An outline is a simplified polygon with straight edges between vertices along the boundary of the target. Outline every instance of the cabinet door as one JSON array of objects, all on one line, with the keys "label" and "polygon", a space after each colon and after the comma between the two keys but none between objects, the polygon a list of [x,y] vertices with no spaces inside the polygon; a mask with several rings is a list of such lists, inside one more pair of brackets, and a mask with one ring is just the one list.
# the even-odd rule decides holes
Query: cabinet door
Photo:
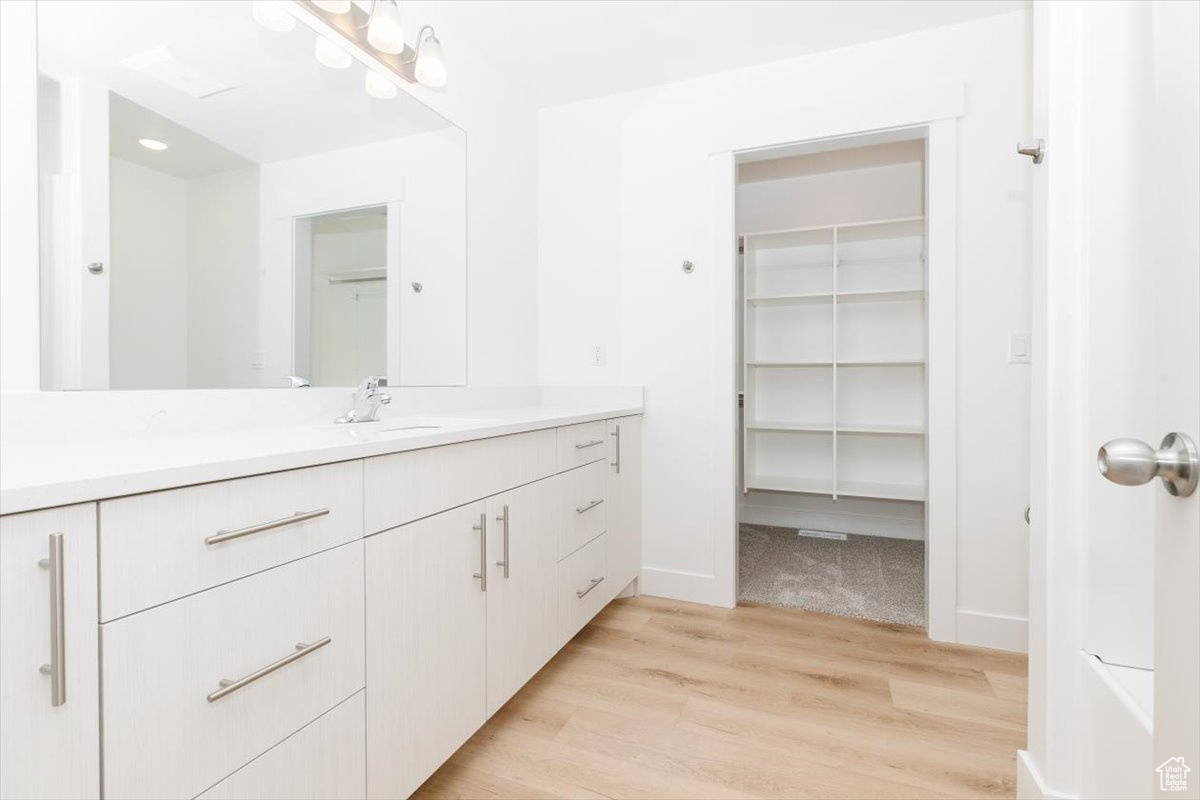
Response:
[{"label": "cabinet door", "polygon": [[366,540],[366,611],[367,789],[369,798],[407,798],[439,766],[484,723],[486,712],[486,598],[479,574],[495,575],[484,567],[487,516],[485,502],[477,502],[381,533]]},{"label": "cabinet door", "polygon": [[640,576],[641,564],[642,421],[642,416],[630,416],[607,421],[610,436],[608,489],[608,567],[612,584],[604,591],[610,598],[624,590],[629,583]]},{"label": "cabinet door", "polygon": [[79,798],[100,796],[99,766],[98,623],[95,507],[94,503],[0,517],[0,798]]},{"label": "cabinet door", "polygon": [[556,574],[557,537],[554,488],[561,475],[490,498],[487,502],[489,525],[489,578],[487,596],[487,707],[489,716],[497,710],[548,661],[557,649]]}]

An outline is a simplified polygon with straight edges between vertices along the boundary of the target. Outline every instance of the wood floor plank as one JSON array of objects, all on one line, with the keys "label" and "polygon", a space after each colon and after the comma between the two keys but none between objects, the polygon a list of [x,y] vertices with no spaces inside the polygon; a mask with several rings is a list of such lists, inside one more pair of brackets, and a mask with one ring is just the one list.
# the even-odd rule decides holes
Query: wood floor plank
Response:
[{"label": "wood floor plank", "polygon": [[933,643],[917,628],[762,606],[724,609],[640,596],[615,602],[599,615],[437,772],[415,795],[422,798],[642,798],[803,798],[1012,797],[1015,792],[1015,751],[1025,744],[1026,660],[1021,654]]}]

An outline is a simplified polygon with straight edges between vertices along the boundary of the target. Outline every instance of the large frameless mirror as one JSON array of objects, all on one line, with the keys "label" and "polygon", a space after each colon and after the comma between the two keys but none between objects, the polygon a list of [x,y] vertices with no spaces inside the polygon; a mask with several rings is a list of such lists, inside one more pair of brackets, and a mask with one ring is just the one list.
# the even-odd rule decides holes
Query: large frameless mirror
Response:
[{"label": "large frameless mirror", "polygon": [[393,385],[458,385],[466,382],[466,134],[352,55],[345,40],[324,36],[287,13],[291,3],[273,3],[271,25],[261,24],[261,4],[240,0],[59,0],[38,3],[39,117],[43,389],[146,389],[284,387],[304,380],[322,386],[351,386],[368,374],[387,375]]}]

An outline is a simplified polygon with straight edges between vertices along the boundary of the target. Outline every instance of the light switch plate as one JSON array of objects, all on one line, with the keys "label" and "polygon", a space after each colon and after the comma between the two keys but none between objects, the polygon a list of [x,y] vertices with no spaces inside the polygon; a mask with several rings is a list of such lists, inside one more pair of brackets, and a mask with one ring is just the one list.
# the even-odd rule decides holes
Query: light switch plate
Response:
[{"label": "light switch plate", "polygon": [[1027,364],[1031,363],[1031,335],[1027,332],[1011,332],[1009,336],[1009,357],[1008,359],[1010,364]]}]

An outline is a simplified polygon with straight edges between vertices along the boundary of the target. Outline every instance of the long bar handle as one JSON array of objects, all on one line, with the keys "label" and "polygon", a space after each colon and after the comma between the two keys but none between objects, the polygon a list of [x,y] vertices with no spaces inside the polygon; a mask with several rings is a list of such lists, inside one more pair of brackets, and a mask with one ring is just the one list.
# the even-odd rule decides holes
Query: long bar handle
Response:
[{"label": "long bar handle", "polygon": [[327,636],[310,644],[298,643],[294,652],[248,675],[236,680],[222,679],[219,683],[221,688],[207,695],[206,699],[209,703],[213,703],[298,660],[331,643],[331,637]]},{"label": "long bar handle", "polygon": [[592,440],[587,442],[579,443],[575,444],[575,449],[580,450],[596,446],[602,444],[604,440],[600,439],[596,440]]},{"label": "long bar handle", "polygon": [[577,598],[581,599],[588,594],[604,581],[604,577],[592,578],[589,586],[587,589],[576,591]]},{"label": "long bar handle", "polygon": [[577,507],[576,510],[577,514],[583,514],[601,504],[604,501],[601,499],[595,499],[585,505]]},{"label": "long bar handle", "polygon": [[503,506],[503,513],[495,519],[503,524],[503,560],[496,562],[496,565],[503,567],[503,575],[506,580],[510,577],[510,556],[509,552],[510,536],[509,506],[507,504]]},{"label": "long bar handle", "polygon": [[38,566],[49,570],[50,582],[50,663],[39,667],[38,671],[51,677],[51,706],[56,707],[66,704],[65,633],[65,590],[64,575],[65,569],[63,533],[51,533],[48,541],[49,557],[38,561]]},{"label": "long bar handle", "polygon": [[287,517],[234,530],[222,530],[204,539],[205,545],[214,545],[259,533],[325,516],[331,512],[328,507],[305,512],[299,512]]},{"label": "long bar handle", "polygon": [[611,464],[615,469],[615,474],[620,474],[621,470],[621,428],[619,424],[615,424],[615,430],[610,435],[615,438],[615,460]]},{"label": "long bar handle", "polygon": [[474,573],[473,577],[480,580],[480,588],[482,592],[487,592],[487,570],[486,566],[487,562],[487,513],[480,513],[480,521],[478,525],[473,526],[473,530],[478,531],[480,535],[480,572]]}]

